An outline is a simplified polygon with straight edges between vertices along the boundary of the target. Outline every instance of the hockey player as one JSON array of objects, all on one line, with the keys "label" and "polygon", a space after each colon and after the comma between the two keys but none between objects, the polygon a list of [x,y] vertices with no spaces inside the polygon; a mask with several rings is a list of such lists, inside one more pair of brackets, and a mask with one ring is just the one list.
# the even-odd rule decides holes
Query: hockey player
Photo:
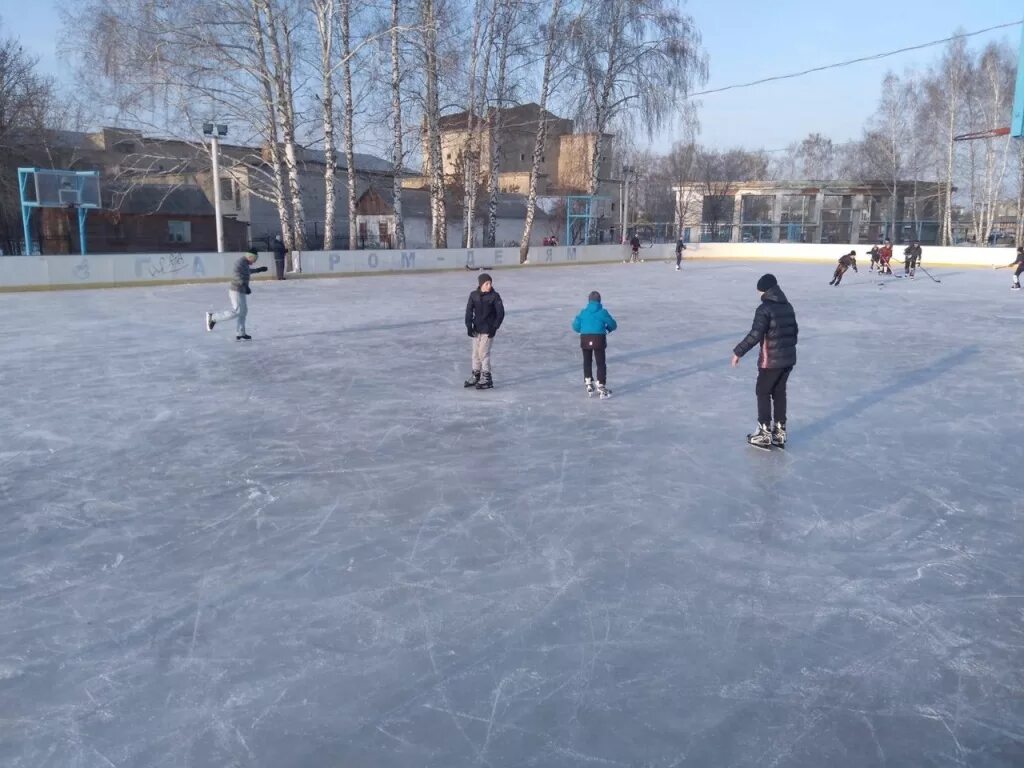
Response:
[{"label": "hockey player", "polygon": [[1015,268],[1011,290],[1020,290],[1020,277],[1024,270],[1024,246],[1018,246],[1016,253],[1016,260],[1007,265],[1000,267],[996,267],[996,269],[1009,268]]},{"label": "hockey player", "polygon": [[247,316],[247,296],[251,294],[250,281],[250,274],[267,272],[267,267],[252,268],[252,264],[258,259],[258,253],[255,249],[251,249],[236,262],[228,293],[232,309],[218,313],[206,312],[205,317],[205,326],[207,331],[212,331],[216,323],[236,319],[236,341],[251,340],[251,336],[247,334],[245,324]]},{"label": "hockey player", "polygon": [[630,257],[626,263],[630,262],[635,263],[639,261],[639,250],[641,246],[641,242],[637,234],[634,234],[629,242],[631,253]]},{"label": "hockey player", "polygon": [[593,372],[593,363],[596,359],[597,369],[596,391],[603,400],[612,394],[606,387],[606,358],[607,334],[617,329],[617,323],[608,311],[602,306],[600,292],[592,291],[588,297],[588,305],[579,312],[572,324],[573,331],[580,334],[586,390],[588,396],[592,396],[595,390]]},{"label": "hockey player", "polygon": [[676,269],[678,272],[681,268],[682,253],[686,249],[686,245],[681,235],[677,241],[675,248],[676,262]]},{"label": "hockey player", "polygon": [[856,251],[851,249],[851,252],[840,257],[830,285],[838,286],[847,270],[852,267],[855,273],[858,271],[856,261]]},{"label": "hockey player", "polygon": [[874,245],[869,252],[871,258],[871,262],[869,266],[869,272],[877,268],[880,270],[880,246]]},{"label": "hockey player", "polygon": [[[751,331],[733,350],[732,367],[738,366],[741,357],[756,345],[760,345],[756,390],[758,410],[758,429],[747,437],[749,445],[766,450],[774,446],[784,448],[786,443],[787,396],[786,389],[789,376],[796,362],[796,349],[798,338],[798,326],[794,310],[772,274],[764,274],[758,282],[757,289],[761,295],[761,302],[756,309]],[[774,405],[774,429],[771,425]]]},{"label": "hockey player", "polygon": [[478,289],[471,292],[466,306],[465,321],[468,336],[473,339],[471,377],[463,383],[466,388],[474,387],[479,390],[494,388],[490,364],[490,352],[494,337],[504,320],[504,309],[501,297],[494,289],[491,275],[482,272],[478,277]]},{"label": "hockey player", "polygon": [[909,247],[904,250],[904,275],[913,278],[915,277],[916,267],[920,264],[922,252],[919,242],[914,240]]},{"label": "hockey player", "polygon": [[892,275],[892,271],[890,265],[890,261],[892,257],[892,245],[890,240],[886,239],[882,247],[879,252],[880,263],[881,267],[879,273]]}]

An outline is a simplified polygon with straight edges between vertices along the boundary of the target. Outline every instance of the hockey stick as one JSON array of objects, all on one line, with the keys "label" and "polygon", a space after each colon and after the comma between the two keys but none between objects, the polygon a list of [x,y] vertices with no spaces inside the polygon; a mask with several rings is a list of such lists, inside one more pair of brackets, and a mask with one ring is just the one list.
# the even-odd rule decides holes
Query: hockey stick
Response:
[{"label": "hockey stick", "polygon": [[917,268],[923,272],[932,280],[937,283],[941,283],[941,280],[936,278],[929,273],[923,266],[917,264]]}]

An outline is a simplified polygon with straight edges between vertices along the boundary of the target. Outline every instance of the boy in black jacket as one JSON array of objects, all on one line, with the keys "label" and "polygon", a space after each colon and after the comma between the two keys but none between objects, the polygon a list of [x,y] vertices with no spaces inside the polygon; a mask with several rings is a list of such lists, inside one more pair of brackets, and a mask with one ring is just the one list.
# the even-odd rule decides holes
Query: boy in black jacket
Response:
[{"label": "boy in black jacket", "polygon": [[[787,398],[786,389],[789,376],[796,362],[796,349],[798,337],[798,326],[794,309],[778,285],[777,279],[772,274],[764,274],[757,283],[757,289],[761,294],[761,302],[756,310],[751,331],[734,349],[732,360],[733,367],[738,365],[741,357],[756,345],[760,345],[756,391],[758,407],[758,429],[746,437],[752,446],[768,450],[773,444],[784,449],[786,441]],[[772,427],[772,408],[774,404],[774,431]]]},{"label": "boy in black jacket", "polygon": [[504,319],[504,309],[501,297],[494,289],[491,277],[486,273],[481,273],[478,278],[479,288],[470,294],[466,307],[465,320],[468,336],[473,339],[471,377],[463,383],[466,388],[474,387],[480,390],[494,388],[490,367],[490,352],[493,340]]}]

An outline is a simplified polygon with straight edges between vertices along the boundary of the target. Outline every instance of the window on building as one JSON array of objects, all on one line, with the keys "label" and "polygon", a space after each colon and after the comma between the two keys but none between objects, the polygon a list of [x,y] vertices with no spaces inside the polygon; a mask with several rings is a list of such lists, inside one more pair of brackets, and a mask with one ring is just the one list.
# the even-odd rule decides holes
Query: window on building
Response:
[{"label": "window on building", "polygon": [[222,201],[234,201],[233,181],[230,179],[222,179],[220,188]]},{"label": "window on building", "polygon": [[521,153],[520,155],[520,159],[521,161],[525,161],[525,153]]},{"label": "window on building", "polygon": [[191,222],[187,221],[168,220],[168,239],[173,243],[191,243]]}]

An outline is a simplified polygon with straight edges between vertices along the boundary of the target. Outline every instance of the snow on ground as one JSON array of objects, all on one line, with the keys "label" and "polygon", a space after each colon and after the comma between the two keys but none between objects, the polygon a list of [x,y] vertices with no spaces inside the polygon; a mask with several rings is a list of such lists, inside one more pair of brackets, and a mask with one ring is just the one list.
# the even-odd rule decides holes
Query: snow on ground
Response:
[{"label": "snow on ground", "polygon": [[[464,391],[470,353],[461,318],[476,272],[253,284],[248,344],[235,343],[230,327],[204,333],[201,312],[227,304],[224,284],[0,296],[0,760],[8,768],[210,767],[695,766],[1018,766],[1024,763],[1024,595],[1021,430],[1024,296],[1011,294],[1007,274],[947,268],[882,287],[863,270],[831,289],[829,265],[769,264],[797,309],[802,335],[790,392],[790,449],[766,454],[744,445],[754,421],[754,356],[729,369],[731,349],[750,327],[762,265],[691,261],[680,274],[664,263],[496,271],[509,315],[494,347],[494,391]],[[621,324],[609,346],[611,401],[587,400],[571,320],[594,288]]]}]

